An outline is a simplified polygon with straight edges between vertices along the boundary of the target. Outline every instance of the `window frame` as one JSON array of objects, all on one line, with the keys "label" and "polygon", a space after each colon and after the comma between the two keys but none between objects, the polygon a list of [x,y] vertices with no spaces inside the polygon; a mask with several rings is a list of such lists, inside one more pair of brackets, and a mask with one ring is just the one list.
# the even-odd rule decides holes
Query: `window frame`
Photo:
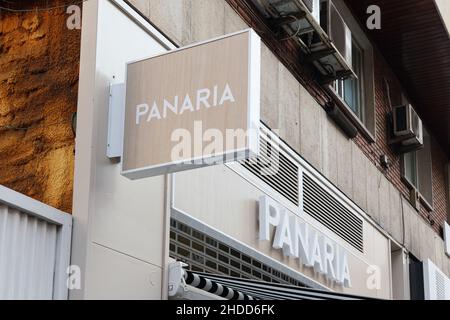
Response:
[{"label": "window frame", "polygon": [[[341,79],[335,81],[333,85],[333,89],[338,96],[360,121],[364,122],[365,116],[365,85],[364,81],[360,82],[359,80],[357,83],[358,88],[357,97],[357,111],[349,105],[347,101],[346,90],[346,81],[354,79]],[[364,79],[365,78],[364,65],[365,60],[363,47],[359,44],[356,38],[352,34],[352,58],[355,56],[353,51],[355,48],[359,51],[361,55],[361,59],[358,66],[359,72],[356,71],[352,60],[352,66],[353,70],[356,74],[360,73]],[[337,86],[338,90],[334,89]],[[340,91],[342,91],[342,96],[340,92]]]},{"label": "window frame", "polygon": [[[417,154],[419,150],[408,152],[411,153],[411,152],[415,153],[414,159],[415,163],[414,165],[415,169],[416,181],[416,185],[412,182],[406,177],[406,164],[405,157],[407,153],[401,154],[401,179],[406,185],[410,189],[416,190],[418,192],[420,201],[427,211],[431,212],[434,211],[434,193],[432,180],[433,166],[432,160],[431,141],[431,137],[428,130],[423,126],[424,134],[424,149],[425,147],[425,143],[429,143],[429,147],[430,171],[430,176],[431,182],[430,186],[431,198],[431,203],[425,197],[420,189],[420,176],[419,169],[420,165]],[[428,136],[428,139],[425,139],[425,136]]]},{"label": "window frame", "polygon": [[361,119],[334,89],[335,81],[325,87],[332,96],[337,105],[363,135],[370,142],[376,142],[376,121],[375,98],[375,83],[374,60],[374,51],[373,46],[361,27],[351,13],[351,12],[342,0],[333,0],[334,5],[341,15],[350,30],[352,34],[352,45],[355,41],[363,53],[362,73],[363,75],[363,80],[361,83]]},{"label": "window frame", "polygon": [[[412,152],[405,153],[401,155],[401,160],[402,178],[407,185],[411,188],[418,189],[418,174],[419,174],[417,166],[417,156],[416,151],[412,151]],[[416,181],[411,181],[411,179],[407,177],[406,166],[406,156],[411,153],[414,157],[414,162],[411,167],[414,167],[414,180]]]},{"label": "window frame", "polygon": [[[448,205],[450,208],[450,161],[446,166],[446,185],[447,199]],[[450,225],[450,212],[448,212],[447,217],[447,221]],[[450,252],[450,248],[449,246],[449,250]],[[449,256],[450,258],[450,254],[449,252]]]}]

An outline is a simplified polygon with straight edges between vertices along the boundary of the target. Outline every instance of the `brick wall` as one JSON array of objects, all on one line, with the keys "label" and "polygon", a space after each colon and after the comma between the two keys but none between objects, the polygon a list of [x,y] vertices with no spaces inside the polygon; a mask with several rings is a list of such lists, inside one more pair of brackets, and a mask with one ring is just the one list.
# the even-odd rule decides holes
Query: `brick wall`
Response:
[{"label": "brick wall", "polygon": [[[63,8],[57,10],[14,13],[1,10],[0,15],[0,178],[0,184],[32,197],[67,212],[71,212],[74,151],[74,137],[71,124],[72,114],[76,111],[79,61],[80,31],[67,29],[66,20],[68,16]],[[51,6],[55,4],[61,4],[61,1],[31,1],[16,3],[1,1],[2,6],[13,5],[15,9]]]},{"label": "brick wall", "polygon": [[[402,88],[400,83],[379,52],[375,52],[374,62],[375,78],[375,97],[376,119],[376,143],[369,143],[362,135],[358,135],[355,140],[359,147],[363,150],[366,155],[384,174],[389,181],[394,184],[399,191],[403,194],[406,199],[409,199],[409,190],[407,186],[401,179],[401,157],[395,153],[392,148],[388,145],[388,133],[386,117],[390,111],[388,86],[393,107],[402,103]],[[450,210],[447,199],[446,191],[445,164],[448,160],[446,154],[436,140],[432,138],[432,159],[433,191],[433,202],[434,210],[431,212],[421,205],[420,212],[423,218],[428,221],[439,234],[445,220],[447,222],[447,214]],[[381,155],[387,155],[392,162],[391,168],[384,170],[379,164],[379,159]]]}]

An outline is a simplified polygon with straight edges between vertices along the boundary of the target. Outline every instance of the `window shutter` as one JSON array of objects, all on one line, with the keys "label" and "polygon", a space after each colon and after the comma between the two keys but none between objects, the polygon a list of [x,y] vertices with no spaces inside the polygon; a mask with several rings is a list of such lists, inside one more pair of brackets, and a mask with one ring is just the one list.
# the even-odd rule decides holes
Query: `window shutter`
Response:
[{"label": "window shutter", "polygon": [[425,300],[450,300],[450,279],[432,262],[428,258],[428,260],[424,262],[423,273],[424,271],[424,282],[425,296]]}]

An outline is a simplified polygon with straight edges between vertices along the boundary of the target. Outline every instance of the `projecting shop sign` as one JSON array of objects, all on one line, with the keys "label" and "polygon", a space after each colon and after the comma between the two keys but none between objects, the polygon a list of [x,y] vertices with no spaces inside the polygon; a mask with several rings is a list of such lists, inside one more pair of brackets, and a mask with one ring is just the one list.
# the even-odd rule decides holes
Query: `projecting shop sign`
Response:
[{"label": "projecting shop sign", "polygon": [[122,169],[122,174],[128,178],[135,179],[252,157],[257,154],[258,144],[260,85],[260,39],[253,30],[246,30],[241,32],[169,52],[143,60],[127,64],[125,124]]}]

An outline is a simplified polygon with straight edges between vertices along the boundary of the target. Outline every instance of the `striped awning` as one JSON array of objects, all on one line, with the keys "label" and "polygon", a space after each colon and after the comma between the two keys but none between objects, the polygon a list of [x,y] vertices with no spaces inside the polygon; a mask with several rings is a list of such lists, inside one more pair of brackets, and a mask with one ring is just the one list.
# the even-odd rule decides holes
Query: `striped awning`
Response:
[{"label": "striped awning", "polygon": [[183,270],[183,277],[186,284],[227,299],[232,300],[362,300],[367,298],[357,296],[318,290],[275,283],[265,282],[205,273],[200,273]]}]

